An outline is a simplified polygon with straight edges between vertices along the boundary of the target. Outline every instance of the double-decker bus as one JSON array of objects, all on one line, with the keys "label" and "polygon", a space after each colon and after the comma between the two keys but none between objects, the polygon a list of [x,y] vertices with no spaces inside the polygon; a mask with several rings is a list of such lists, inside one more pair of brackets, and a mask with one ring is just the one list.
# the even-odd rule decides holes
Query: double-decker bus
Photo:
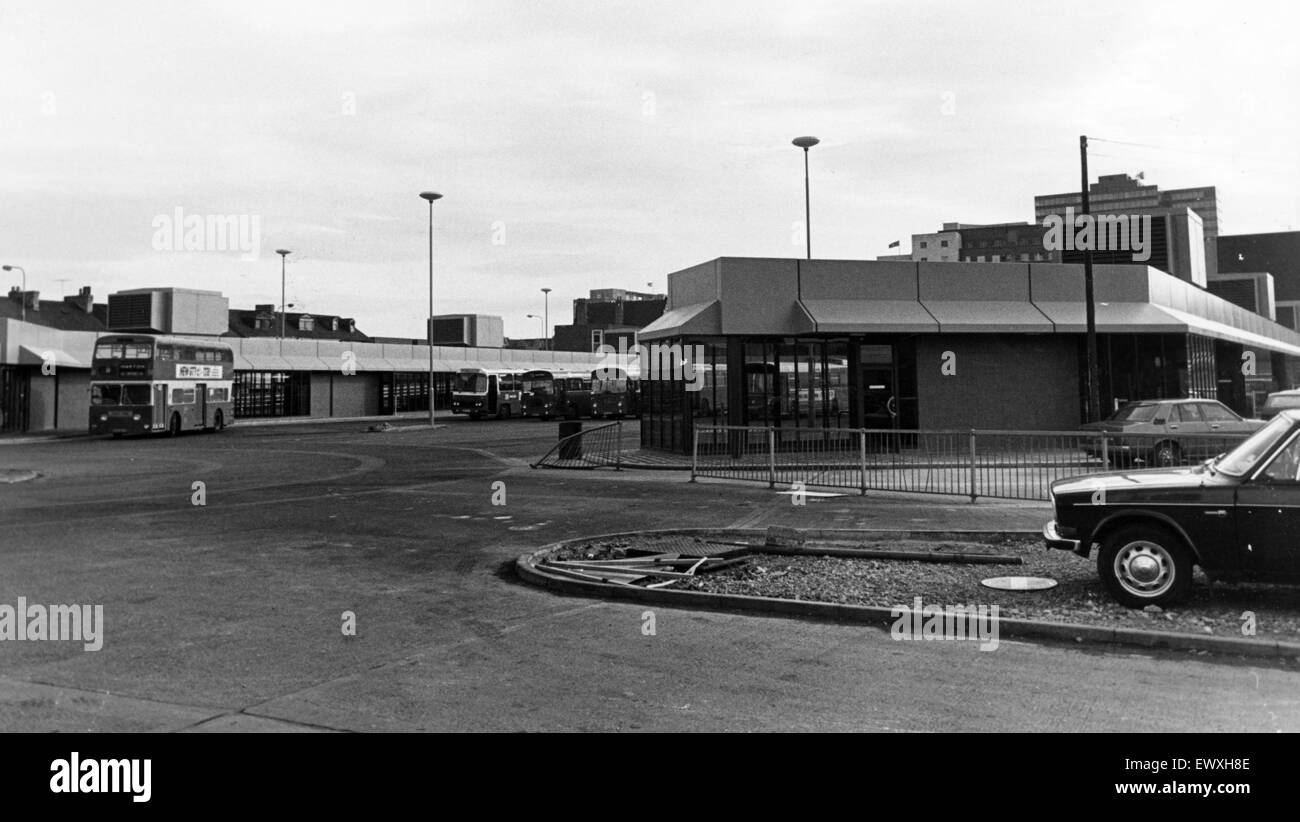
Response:
[{"label": "double-decker bus", "polygon": [[452,390],[451,409],[454,414],[465,414],[476,420],[488,416],[504,419],[523,415],[524,409],[522,376],[521,372],[489,370],[478,368],[463,368],[456,375]]},{"label": "double-decker bus", "polygon": [[588,373],[533,370],[520,375],[528,391],[526,414],[545,420],[555,417],[565,417],[573,419],[592,415],[592,375]]},{"label": "double-decker bus", "polygon": [[143,334],[116,334],[98,337],[94,348],[90,381],[91,399],[89,422],[90,433],[119,436],[164,431],[175,437],[185,430],[219,431],[233,420],[232,386],[234,367],[232,348],[218,341]]},{"label": "double-decker bus", "polygon": [[630,380],[626,371],[620,368],[596,369],[592,372],[591,405],[591,415],[594,420],[603,417],[618,419],[634,414],[635,382]]}]

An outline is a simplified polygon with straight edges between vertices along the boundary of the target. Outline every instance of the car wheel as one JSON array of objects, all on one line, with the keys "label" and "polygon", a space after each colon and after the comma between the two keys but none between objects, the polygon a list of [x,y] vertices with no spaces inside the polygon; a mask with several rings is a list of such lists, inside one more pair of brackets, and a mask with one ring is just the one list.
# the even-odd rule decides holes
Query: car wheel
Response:
[{"label": "car wheel", "polygon": [[1175,442],[1169,441],[1158,443],[1153,450],[1152,457],[1152,464],[1159,467],[1169,467],[1178,465],[1180,461],[1180,454],[1178,445]]},{"label": "car wheel", "polygon": [[1150,605],[1164,606],[1179,601],[1190,588],[1192,577],[1192,561],[1189,553],[1179,539],[1164,529],[1147,525],[1123,527],[1105,539],[1097,558],[1098,573],[1104,585],[1113,598],[1127,607],[1140,608]]},{"label": "car wheel", "polygon": [[169,421],[168,434],[172,437],[180,436],[182,424],[180,415],[174,412]]}]

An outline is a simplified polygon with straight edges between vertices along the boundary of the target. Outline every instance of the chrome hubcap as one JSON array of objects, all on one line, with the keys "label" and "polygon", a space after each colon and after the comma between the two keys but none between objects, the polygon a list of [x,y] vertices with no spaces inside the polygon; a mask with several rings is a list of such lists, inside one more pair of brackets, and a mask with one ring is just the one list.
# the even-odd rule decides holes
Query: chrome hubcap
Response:
[{"label": "chrome hubcap", "polygon": [[1125,589],[1138,596],[1154,598],[1168,590],[1174,579],[1174,561],[1165,548],[1152,542],[1139,541],[1125,545],[1116,555],[1114,563],[1115,577]]}]

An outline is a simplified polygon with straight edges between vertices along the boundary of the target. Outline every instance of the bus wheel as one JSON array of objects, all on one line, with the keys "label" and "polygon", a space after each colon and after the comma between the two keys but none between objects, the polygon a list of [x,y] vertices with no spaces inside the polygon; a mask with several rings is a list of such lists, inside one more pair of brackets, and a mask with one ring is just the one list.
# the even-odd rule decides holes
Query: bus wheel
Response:
[{"label": "bus wheel", "polygon": [[219,410],[215,412],[214,419],[214,423],[213,427],[205,430],[209,433],[215,433],[221,431],[224,426],[223,413]]},{"label": "bus wheel", "polygon": [[174,412],[169,421],[168,434],[172,437],[176,437],[180,435],[182,422],[179,414]]}]

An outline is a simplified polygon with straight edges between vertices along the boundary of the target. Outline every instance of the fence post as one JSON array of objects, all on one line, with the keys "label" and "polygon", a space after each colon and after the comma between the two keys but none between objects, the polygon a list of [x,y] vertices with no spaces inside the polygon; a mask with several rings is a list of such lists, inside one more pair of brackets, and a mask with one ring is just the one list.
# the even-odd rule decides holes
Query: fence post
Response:
[{"label": "fence post", "polygon": [[693,427],[693,438],[692,455],[691,470],[689,482],[693,483],[696,481],[698,457],[698,453],[699,427]]},{"label": "fence post", "polygon": [[1103,465],[1103,470],[1109,470],[1110,467],[1108,451],[1108,437],[1104,430],[1101,434],[1101,454]]},{"label": "fence post", "polygon": [[776,480],[775,463],[775,433],[774,428],[770,427],[767,430],[768,438],[769,460],[769,488],[774,488]]},{"label": "fence post", "polygon": [[621,472],[621,458],[623,439],[623,425],[622,421],[617,421],[616,448],[616,470]]},{"label": "fence post", "polygon": [[976,482],[976,461],[977,457],[976,438],[976,431],[972,429],[969,435],[969,456],[970,460],[969,479],[969,491],[972,504],[976,502],[977,495]]},{"label": "fence post", "polygon": [[866,443],[867,433],[865,429],[858,431],[859,443],[860,481],[860,494],[865,496],[867,489],[867,476]]}]

